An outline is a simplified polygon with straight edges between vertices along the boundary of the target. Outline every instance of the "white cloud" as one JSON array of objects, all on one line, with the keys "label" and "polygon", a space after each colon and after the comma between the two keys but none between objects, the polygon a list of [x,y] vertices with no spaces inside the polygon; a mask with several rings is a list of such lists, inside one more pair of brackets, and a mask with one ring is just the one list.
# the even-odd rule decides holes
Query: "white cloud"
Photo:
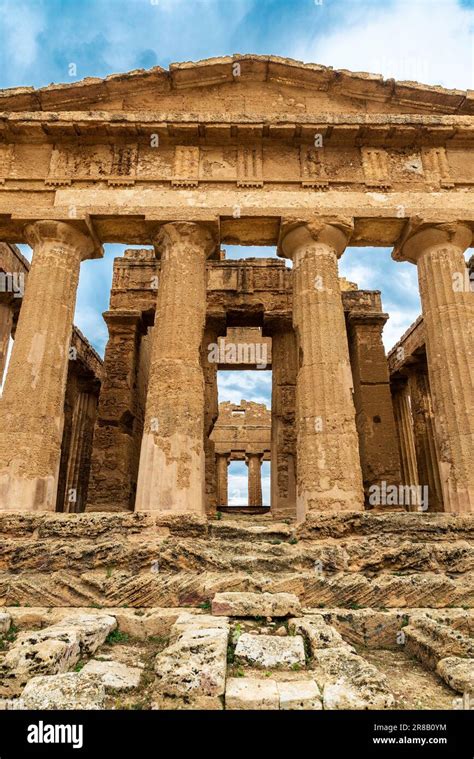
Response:
[{"label": "white cloud", "polygon": [[10,68],[15,67],[20,78],[21,72],[25,70],[36,60],[38,53],[38,37],[45,25],[45,19],[40,8],[31,8],[24,2],[19,2],[15,5],[3,0],[0,4],[0,27],[2,31],[2,38],[3,54]]},{"label": "white cloud", "polygon": [[413,80],[434,85],[438,84],[450,88],[468,89],[474,87],[473,10],[460,6],[457,0],[398,0],[389,7],[373,2],[349,3],[345,14],[341,13],[340,20],[334,31],[294,47],[293,55],[298,58],[338,68],[382,74],[387,78],[391,77],[401,80]]}]

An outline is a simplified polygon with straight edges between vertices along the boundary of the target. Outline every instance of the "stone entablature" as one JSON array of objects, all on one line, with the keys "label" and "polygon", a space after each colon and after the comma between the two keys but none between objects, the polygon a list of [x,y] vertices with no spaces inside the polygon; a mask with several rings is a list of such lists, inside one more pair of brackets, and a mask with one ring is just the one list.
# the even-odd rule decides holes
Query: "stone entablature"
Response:
[{"label": "stone entablature", "polygon": [[263,404],[242,400],[240,404],[235,404],[228,402],[219,403],[219,415],[211,436],[215,446],[216,455],[229,455],[230,460],[245,460],[245,456],[252,453],[261,455],[264,460],[270,460],[271,442],[271,411]]}]

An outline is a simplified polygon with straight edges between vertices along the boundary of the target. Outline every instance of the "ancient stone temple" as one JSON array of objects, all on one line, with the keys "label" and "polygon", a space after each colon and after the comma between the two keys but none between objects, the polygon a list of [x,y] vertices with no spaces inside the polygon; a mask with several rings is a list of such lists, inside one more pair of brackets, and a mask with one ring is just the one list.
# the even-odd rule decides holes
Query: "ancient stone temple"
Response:
[{"label": "ancient stone temple", "polygon": [[[21,697],[27,706],[61,708],[71,696],[95,709],[112,705],[110,691],[128,688],[153,708],[404,708],[385,658],[415,656],[428,668],[439,708],[474,687],[472,630],[474,625],[474,295],[472,259],[467,263],[474,227],[474,94],[270,57],[235,56],[46,87],[0,90],[0,372],[4,380],[0,409],[0,631],[7,641],[0,655],[0,696]],[[381,336],[387,319],[380,291],[363,290],[339,276],[338,263],[348,247],[392,247],[392,257],[417,267],[422,314],[386,357]],[[106,242],[131,246],[114,263],[109,305],[103,316],[109,336],[103,361],[72,322],[82,261],[101,258]],[[167,639],[155,656],[156,683],[144,689],[140,667],[90,658],[107,648],[116,627],[125,636]],[[243,398],[239,404],[219,402],[217,372],[241,370],[272,371],[271,409]],[[229,503],[228,465],[244,461],[248,472],[248,504],[236,511]],[[226,245],[275,246],[278,257],[227,259]],[[270,504],[262,496],[261,462],[270,462]],[[61,635],[66,625],[78,639],[70,651]],[[25,242],[33,249],[31,266],[16,246]],[[27,631],[48,624],[44,639]],[[90,659],[80,673],[70,672],[81,658]],[[243,686],[233,667],[249,669]],[[418,691],[416,666],[408,691]],[[280,672],[266,681],[257,671]],[[206,643],[201,628],[214,631]],[[105,677],[100,687],[87,677]]]}]

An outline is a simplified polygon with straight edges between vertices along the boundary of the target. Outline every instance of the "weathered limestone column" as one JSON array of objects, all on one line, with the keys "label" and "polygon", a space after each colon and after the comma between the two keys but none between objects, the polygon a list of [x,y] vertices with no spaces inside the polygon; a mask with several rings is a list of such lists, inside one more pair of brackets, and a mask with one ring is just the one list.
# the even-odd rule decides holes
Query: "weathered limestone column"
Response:
[{"label": "weathered limestone column", "polygon": [[140,311],[115,310],[103,313],[109,333],[104,359],[103,378],[94,433],[87,511],[122,511],[133,510],[135,501],[140,447],[143,418],[143,410],[139,408],[138,397],[140,361],[148,339]]},{"label": "weathered limestone column", "polygon": [[349,229],[347,225],[322,223],[295,224],[282,234],[281,251],[293,261],[293,323],[297,338],[298,364],[296,395],[297,467],[297,520],[302,521],[309,510],[363,510],[362,479],[352,389],[352,382],[346,328],[338,275],[337,259],[346,247]]},{"label": "weathered limestone column", "polygon": [[216,454],[216,468],[217,490],[217,507],[228,505],[228,470],[229,456],[226,454]]},{"label": "weathered limestone column", "polygon": [[262,495],[261,472],[261,454],[248,453],[246,456],[246,461],[248,468],[248,494],[249,506],[258,507],[262,506]]},{"label": "weathered limestone column", "polygon": [[382,339],[382,329],[389,315],[380,312],[362,313],[351,311],[348,316],[349,332],[349,348],[354,386],[354,398],[364,489],[367,495],[374,484],[380,486],[381,482],[399,485],[401,476],[400,469],[400,460],[390,387],[388,365]]},{"label": "weathered limestone column", "polygon": [[472,242],[472,231],[461,223],[432,224],[420,222],[409,226],[403,238],[393,252],[393,257],[398,260],[407,260],[417,264],[419,284],[426,338],[426,345],[429,379],[433,402],[441,484],[445,510],[451,512],[474,512],[474,297],[466,283],[466,267],[464,252]]},{"label": "weathered limestone column", "polygon": [[0,386],[4,375],[13,323],[13,309],[11,303],[11,295],[2,293],[0,295]]},{"label": "weathered limestone column", "polygon": [[429,386],[427,367],[424,360],[408,367],[408,383],[413,421],[413,430],[417,464],[419,484],[428,486],[428,511],[443,512],[443,501],[434,428],[434,417]]},{"label": "weathered limestone column", "polygon": [[401,477],[403,485],[418,485],[418,476],[416,456],[412,417],[408,391],[407,381],[400,381],[393,385],[392,390],[392,397],[395,422],[399,446],[401,469]]},{"label": "weathered limestone column", "polygon": [[291,324],[272,331],[272,402],[271,439],[271,510],[273,518],[296,518],[296,449],[295,408],[297,361],[296,338]]},{"label": "weathered limestone column", "polygon": [[90,458],[95,417],[97,406],[97,399],[92,393],[84,392],[79,392],[74,409],[72,424],[72,431],[66,480],[66,495],[64,505],[64,511],[80,513],[84,511],[87,492],[88,475],[90,467]]},{"label": "weathered limestone column", "polygon": [[176,512],[205,514],[205,501],[204,412],[204,381],[200,355],[206,315],[206,259],[216,246],[210,231],[197,223],[166,223],[158,233],[155,243],[156,248],[161,251],[161,265],[145,417],[137,487],[136,510],[143,511],[166,510]]},{"label": "weathered limestone column", "polygon": [[55,506],[63,422],[63,409],[74,308],[81,261],[94,255],[96,250],[93,240],[65,222],[40,221],[27,227],[27,238],[34,251],[1,403],[2,428],[0,434],[0,510],[54,510]]}]

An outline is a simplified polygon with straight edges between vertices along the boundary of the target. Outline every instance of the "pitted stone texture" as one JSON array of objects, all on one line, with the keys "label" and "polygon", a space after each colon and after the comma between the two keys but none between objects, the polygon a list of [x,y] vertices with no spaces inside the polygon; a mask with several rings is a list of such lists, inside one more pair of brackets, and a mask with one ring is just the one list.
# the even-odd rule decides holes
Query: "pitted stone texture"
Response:
[{"label": "pitted stone texture", "polygon": [[249,617],[285,617],[293,614],[297,614],[302,610],[297,595],[286,593],[262,593],[226,592],[216,594],[212,602],[212,614],[216,616]]},{"label": "pitted stone texture", "polygon": [[2,634],[7,633],[10,627],[11,623],[11,617],[9,613],[4,611],[0,611],[0,634]]},{"label": "pitted stone texture", "polygon": [[305,658],[304,642],[302,636],[292,636],[282,637],[262,634],[258,635],[244,633],[239,638],[235,650],[235,657],[237,661],[253,666],[270,669],[274,668],[289,669],[294,666],[305,666]]},{"label": "pitted stone texture", "polygon": [[315,680],[296,680],[286,682],[277,681],[277,688],[279,695],[279,706],[281,710],[322,710],[321,694]]},{"label": "pitted stone texture", "polygon": [[21,695],[21,699],[26,709],[37,710],[99,710],[104,708],[105,696],[105,689],[99,677],[92,675],[85,675],[81,673],[68,673],[49,676],[40,676],[32,678],[25,687]]},{"label": "pitted stone texture", "polygon": [[266,679],[248,678],[229,678],[227,681],[225,697],[225,706],[226,710],[279,710],[279,693],[276,682],[271,679]]},{"label": "pitted stone texture", "polygon": [[222,697],[214,696],[201,696],[197,695],[190,697],[180,697],[163,695],[158,693],[154,697],[151,707],[152,710],[164,710],[168,711],[185,710],[195,711],[210,710],[215,711],[224,709]]},{"label": "pitted stone texture", "polygon": [[349,355],[346,326],[338,275],[337,259],[347,244],[350,224],[342,219],[336,223],[289,223],[282,233],[281,252],[293,260],[293,323],[297,338],[299,357],[296,388],[297,484],[296,502],[297,520],[301,523],[310,510],[329,510],[334,511],[363,509],[363,493],[358,438],[352,394],[353,384]]},{"label": "pitted stone texture", "polygon": [[343,648],[320,649],[315,653],[311,667],[316,681],[323,693],[323,703],[325,709],[391,709],[395,702],[393,695],[389,691],[385,677],[372,665],[367,662],[361,657]]},{"label": "pitted stone texture", "polygon": [[81,674],[88,675],[97,675],[107,690],[118,691],[124,691],[131,690],[138,687],[143,671],[141,668],[128,666],[122,662],[114,661],[110,661],[90,660],[82,669]]},{"label": "pitted stone texture", "polygon": [[467,693],[474,694],[474,659],[470,659],[453,656],[440,660],[437,665],[436,670],[439,675],[452,689],[457,691],[462,694]]},{"label": "pitted stone texture", "polygon": [[291,619],[289,623],[290,630],[303,636],[308,640],[311,650],[312,655],[319,649],[342,647],[349,650],[353,649],[345,642],[339,632],[333,627],[325,623],[321,617],[315,616],[313,617],[303,617]]},{"label": "pitted stone texture", "polygon": [[92,615],[82,614],[64,619],[56,624],[38,631],[20,633],[0,664],[0,673],[10,689],[14,692],[32,677],[38,675],[51,675],[66,672],[74,666],[82,655],[87,656],[93,654],[105,640],[107,636],[116,626],[116,619],[108,615]]},{"label": "pitted stone texture", "polygon": [[81,654],[89,656],[93,654],[105,641],[108,635],[116,629],[117,623],[115,617],[105,613],[95,615],[87,614],[80,614],[65,618],[58,625],[59,628],[77,630],[80,642]]},{"label": "pitted stone texture", "polygon": [[209,615],[182,614],[171,630],[171,644],[158,655],[155,661],[155,671],[157,678],[157,695],[173,696],[191,699],[199,698],[203,696],[218,697],[224,695],[227,660],[227,648],[229,633],[228,619],[216,619]]},{"label": "pitted stone texture", "polygon": [[155,319],[160,328],[154,330],[140,459],[135,506],[136,511],[168,511],[204,514],[205,463],[204,446],[204,377],[200,359],[200,353],[206,318],[206,259],[215,247],[215,240],[206,228],[194,223],[167,223],[159,229],[155,243],[161,254],[160,280],[157,298]]}]

